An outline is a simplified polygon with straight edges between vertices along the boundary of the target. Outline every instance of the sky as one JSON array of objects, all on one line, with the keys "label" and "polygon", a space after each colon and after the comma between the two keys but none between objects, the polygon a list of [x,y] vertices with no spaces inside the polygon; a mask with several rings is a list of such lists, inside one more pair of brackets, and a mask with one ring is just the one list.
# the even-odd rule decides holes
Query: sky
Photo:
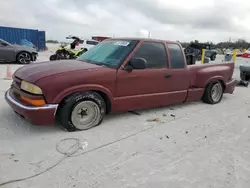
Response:
[{"label": "sky", "polygon": [[150,31],[151,38],[170,40],[176,41],[176,40],[189,42],[196,39],[203,42],[209,41],[213,42],[228,41],[230,37],[233,42],[239,38],[250,41],[250,0],[151,0],[11,0],[5,1],[1,0],[0,11],[0,25],[14,27],[29,28],[41,30],[45,30],[47,39],[63,41],[68,34],[79,36],[83,38],[89,38],[96,35],[100,36],[131,37],[148,37],[147,31]]}]

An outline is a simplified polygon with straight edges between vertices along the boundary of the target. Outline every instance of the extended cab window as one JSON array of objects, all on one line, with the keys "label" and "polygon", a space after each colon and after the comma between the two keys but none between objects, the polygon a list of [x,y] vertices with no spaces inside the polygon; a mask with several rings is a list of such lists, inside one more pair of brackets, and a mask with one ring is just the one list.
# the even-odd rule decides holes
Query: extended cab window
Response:
[{"label": "extended cab window", "polygon": [[171,64],[171,68],[176,69],[184,68],[185,67],[185,63],[184,58],[181,47],[177,44],[168,44],[168,47],[170,55]]},{"label": "extended cab window", "polygon": [[139,49],[136,51],[133,57],[142,58],[144,58],[147,62],[147,68],[166,68],[168,67],[168,63],[167,58],[166,51],[165,47],[163,43],[155,42],[143,42]]}]

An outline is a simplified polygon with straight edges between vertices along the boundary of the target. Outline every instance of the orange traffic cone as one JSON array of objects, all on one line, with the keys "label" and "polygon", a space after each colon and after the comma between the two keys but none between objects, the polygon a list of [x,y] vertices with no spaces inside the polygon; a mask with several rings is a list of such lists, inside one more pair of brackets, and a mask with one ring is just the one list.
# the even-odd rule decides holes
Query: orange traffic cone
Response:
[{"label": "orange traffic cone", "polygon": [[3,79],[7,80],[11,80],[12,79],[12,75],[9,63],[7,66],[6,77]]}]

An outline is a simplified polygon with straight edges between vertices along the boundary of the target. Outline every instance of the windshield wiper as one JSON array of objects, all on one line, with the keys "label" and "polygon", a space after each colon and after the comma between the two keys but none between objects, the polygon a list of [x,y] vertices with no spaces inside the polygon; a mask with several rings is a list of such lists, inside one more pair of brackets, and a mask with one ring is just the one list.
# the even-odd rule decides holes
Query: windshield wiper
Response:
[{"label": "windshield wiper", "polygon": [[107,66],[107,65],[101,62],[99,62],[92,60],[88,59],[84,59],[80,61],[82,61],[89,62],[87,63],[95,64],[101,66]]}]

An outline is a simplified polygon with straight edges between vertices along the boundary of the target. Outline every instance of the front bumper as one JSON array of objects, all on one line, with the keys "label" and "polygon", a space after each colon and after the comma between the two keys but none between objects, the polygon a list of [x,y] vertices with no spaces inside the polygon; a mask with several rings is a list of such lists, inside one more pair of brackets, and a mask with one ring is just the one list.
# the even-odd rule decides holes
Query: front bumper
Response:
[{"label": "front bumper", "polygon": [[234,79],[232,79],[225,84],[225,88],[224,93],[228,93],[232,94],[234,92],[236,85],[236,80]]},{"label": "front bumper", "polygon": [[55,121],[55,115],[58,105],[56,104],[49,104],[45,106],[37,107],[33,107],[24,105],[19,102],[13,98],[10,94],[10,90],[8,90],[5,94],[5,99],[14,111],[32,123],[38,125],[49,125],[54,123]]},{"label": "front bumper", "polygon": [[36,61],[38,56],[38,53],[32,53],[32,61]]}]

